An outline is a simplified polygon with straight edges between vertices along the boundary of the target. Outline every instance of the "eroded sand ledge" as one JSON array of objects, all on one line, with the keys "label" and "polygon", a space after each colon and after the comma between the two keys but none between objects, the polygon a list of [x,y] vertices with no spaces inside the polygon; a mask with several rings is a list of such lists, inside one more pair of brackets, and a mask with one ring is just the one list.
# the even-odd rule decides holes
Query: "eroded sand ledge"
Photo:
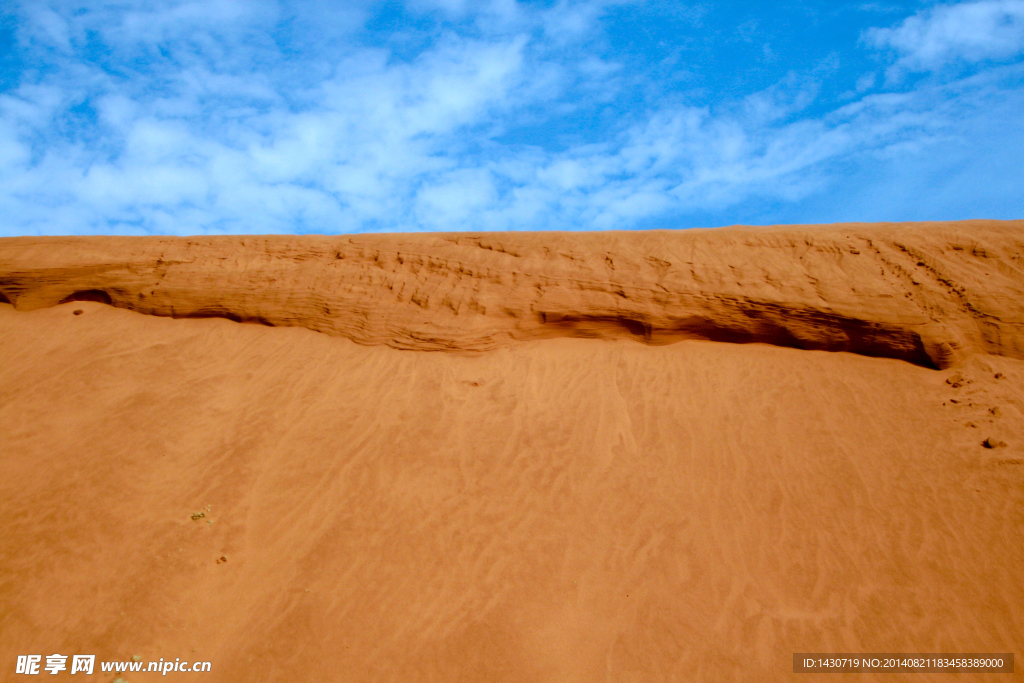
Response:
[{"label": "eroded sand ledge", "polygon": [[366,344],[425,350],[488,350],[519,340],[562,336],[629,337],[656,344],[688,339],[760,343],[901,359],[921,366],[946,368],[973,352],[1024,358],[1024,220],[934,223],[725,228],[708,230],[584,233],[397,234],[344,236],[150,237],[57,237],[0,239],[0,296],[23,312],[77,299],[101,301],[142,313],[175,317],[219,317],[278,326],[299,326]]}]

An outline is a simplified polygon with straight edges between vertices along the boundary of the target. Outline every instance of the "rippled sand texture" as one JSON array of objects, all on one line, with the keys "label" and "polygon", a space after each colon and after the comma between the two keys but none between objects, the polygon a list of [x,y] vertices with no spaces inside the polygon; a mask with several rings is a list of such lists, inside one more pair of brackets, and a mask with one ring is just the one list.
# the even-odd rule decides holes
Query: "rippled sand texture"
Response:
[{"label": "rippled sand texture", "polygon": [[[600,296],[621,282],[606,278],[520,290],[538,277],[531,266],[504,274],[511,317],[494,291],[446,274],[451,287],[490,293],[483,313],[441,314],[441,290],[430,292],[431,309],[371,286],[304,273],[303,259],[250,258],[254,244],[318,255],[364,240],[414,241],[429,263],[429,244],[499,237],[402,236],[193,240],[0,240],[0,291],[18,306],[0,304],[0,680],[13,680],[16,654],[93,653],[100,659],[209,659],[212,674],[126,674],[127,681],[789,681],[797,652],[1024,652],[1024,365],[1019,334],[1024,287],[1020,223],[964,225],[862,227],[778,229],[626,234],[596,235],[513,235],[532,249],[594,249],[589,268],[618,244],[637,265],[647,245],[690,239],[704,288],[687,300],[705,307],[677,315],[671,305],[611,317]],[[800,349],[752,332],[745,345],[658,332],[689,315],[738,326],[746,302],[782,301],[771,326],[755,316],[746,330],[805,329],[810,340],[829,315],[921,334],[924,349],[957,342],[940,360]],[[960,293],[941,298],[925,270],[887,268],[863,241],[876,232],[913,248]],[[211,313],[263,318],[282,327],[142,315],[133,277],[178,314]],[[789,242],[833,244],[840,229],[873,265],[860,268],[852,256]],[[757,270],[830,274],[810,289],[801,281],[754,282]],[[311,325],[313,303],[365,301],[364,306]],[[191,255],[161,276],[151,264],[174,247]],[[87,291],[103,291],[117,307],[94,301],[56,302]],[[1019,680],[1017,675],[941,675],[942,680]],[[619,313],[651,293],[638,285],[623,298]],[[728,258],[746,249],[734,280],[726,278]],[[893,265],[903,263],[877,236],[870,239]],[[930,317],[916,328],[911,315],[924,301]],[[408,350],[418,333],[435,352]],[[682,282],[673,260],[661,282]],[[905,679],[861,674],[863,681]],[[367,263],[346,272],[375,273]]]}]

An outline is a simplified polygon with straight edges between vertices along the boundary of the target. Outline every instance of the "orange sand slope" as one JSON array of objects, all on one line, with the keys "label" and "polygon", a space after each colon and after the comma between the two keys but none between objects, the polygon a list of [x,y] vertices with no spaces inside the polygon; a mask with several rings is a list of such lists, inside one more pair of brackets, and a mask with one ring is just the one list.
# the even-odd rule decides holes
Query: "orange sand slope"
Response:
[{"label": "orange sand slope", "polygon": [[[96,654],[98,660],[205,660],[210,674],[122,674],[131,683],[150,681],[721,681],[836,680],[834,675],[791,674],[793,652],[1015,652],[1017,674],[941,675],[942,681],[1021,680],[1024,645],[1024,466],[1023,223],[732,229],[675,233],[409,235],[315,238],[64,238],[0,240],[0,320],[0,680],[30,680],[13,674],[18,654]],[[263,320],[280,328],[138,314]],[[857,680],[928,680],[928,675],[864,675]],[[63,672],[46,680],[113,680],[114,673],[82,678]]]}]

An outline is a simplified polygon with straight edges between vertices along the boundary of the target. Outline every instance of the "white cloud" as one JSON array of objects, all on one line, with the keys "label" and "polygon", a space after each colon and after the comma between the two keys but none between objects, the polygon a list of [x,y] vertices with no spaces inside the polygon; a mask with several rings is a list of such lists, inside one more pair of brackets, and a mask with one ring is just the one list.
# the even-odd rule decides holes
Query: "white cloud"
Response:
[{"label": "white cloud", "polygon": [[876,75],[874,72],[864,73],[861,77],[859,77],[856,83],[856,90],[858,93],[862,93],[874,87],[876,82]]},{"label": "white cloud", "polygon": [[641,4],[644,0],[557,0],[551,9],[543,13],[542,25],[546,38],[560,44],[574,42],[594,36],[595,28],[599,21],[611,7],[627,5]]},{"label": "white cloud", "polygon": [[465,223],[494,205],[497,195],[492,176],[489,170],[482,168],[472,168],[454,170],[443,175],[441,181],[423,185],[416,194],[416,215],[420,223],[429,229],[444,229],[453,223]]},{"label": "white cloud", "polygon": [[67,21],[56,12],[45,6],[30,6],[26,14],[26,23],[23,36],[50,47],[54,47],[66,53],[71,51],[70,29]]},{"label": "white cloud", "polygon": [[872,28],[865,33],[864,40],[874,47],[892,49],[900,55],[893,72],[937,70],[953,62],[961,60],[974,62],[989,59],[1003,59],[1013,57],[1024,51],[1024,0],[980,0],[980,1],[938,6],[921,12],[904,20],[900,25],[890,28]]},{"label": "white cloud", "polygon": [[139,51],[156,54],[162,49],[171,48],[176,55],[182,55],[195,46],[202,46],[204,50],[225,57],[228,48],[249,30],[273,22],[277,15],[276,3],[265,0],[166,0],[162,2],[149,3],[126,1],[111,4],[98,10],[93,3],[78,2],[76,9],[83,10],[83,25],[99,33],[107,44],[123,52]]},{"label": "white cloud", "polygon": [[[88,3],[34,3],[19,38],[47,53],[60,52],[49,68],[0,98],[0,235],[45,232],[238,232],[622,228],[659,216],[717,210],[756,198],[795,202],[829,186],[829,168],[863,155],[922,154],[952,135],[953,122],[980,120],[1000,86],[997,76],[862,97],[836,110],[813,113],[823,71],[792,75],[736,101],[694,106],[681,101],[654,102],[631,118],[602,129],[599,143],[536,144],[500,142],[507,131],[613,103],[632,78],[620,64],[578,47],[593,37],[610,2],[560,2],[538,11],[496,0],[478,17],[468,3],[423,0],[417,10],[452,17],[471,16],[472,31],[441,22],[420,50],[400,56],[386,46],[336,45],[299,58],[283,52],[275,27],[314,20],[266,2],[132,2],[93,11]],[[909,59],[922,44],[901,37],[907,21],[877,39]],[[349,35],[359,8],[323,19],[338,22],[337,34]],[[81,55],[90,31],[103,43],[98,58]],[[865,75],[857,89],[872,90],[872,74]],[[920,21],[945,16],[941,7]],[[1006,82],[1021,77],[1006,66]]]}]

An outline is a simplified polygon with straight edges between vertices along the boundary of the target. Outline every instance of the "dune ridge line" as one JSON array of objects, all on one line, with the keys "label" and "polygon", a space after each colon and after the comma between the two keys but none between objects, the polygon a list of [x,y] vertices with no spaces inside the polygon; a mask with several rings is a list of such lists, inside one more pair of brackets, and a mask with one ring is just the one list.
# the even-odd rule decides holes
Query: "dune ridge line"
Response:
[{"label": "dune ridge line", "polygon": [[326,236],[68,237],[0,238],[0,300],[24,312],[77,300],[97,301],[147,314],[183,318],[220,317],[275,326],[299,326],[366,344],[418,350],[484,351],[522,340],[557,337],[632,338],[652,345],[694,339],[846,352],[897,359],[927,367],[948,368],[974,352],[1024,359],[1024,221],[979,220],[938,223],[840,224],[619,232],[416,233]]}]

